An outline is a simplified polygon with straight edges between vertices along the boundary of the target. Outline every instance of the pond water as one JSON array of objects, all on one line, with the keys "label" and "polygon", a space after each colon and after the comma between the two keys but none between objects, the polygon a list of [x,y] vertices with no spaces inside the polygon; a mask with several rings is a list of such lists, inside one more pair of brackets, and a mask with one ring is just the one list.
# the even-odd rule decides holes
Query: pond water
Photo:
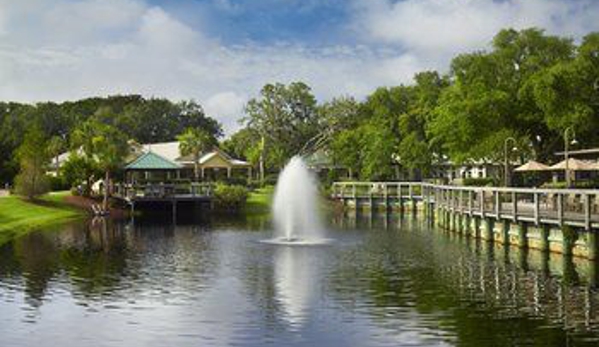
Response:
[{"label": "pond water", "polygon": [[177,226],[150,221],[122,222],[97,220],[68,224],[51,231],[37,232],[0,246],[0,346],[266,346],[445,346],[529,345],[550,346],[597,346],[599,342],[599,295],[595,289],[597,273],[594,263],[531,251],[526,252],[490,245],[432,229],[424,220],[336,216],[330,220],[327,237],[335,240],[331,244],[308,247],[275,246],[259,242],[273,235],[266,218],[243,217],[224,220],[214,217],[207,221],[183,221]]}]

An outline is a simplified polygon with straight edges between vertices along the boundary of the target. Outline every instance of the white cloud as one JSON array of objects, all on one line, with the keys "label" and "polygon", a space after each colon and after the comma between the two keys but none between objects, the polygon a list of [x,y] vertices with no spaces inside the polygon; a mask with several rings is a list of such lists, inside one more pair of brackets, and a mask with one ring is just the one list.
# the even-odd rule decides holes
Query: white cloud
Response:
[{"label": "white cloud", "polygon": [[[238,126],[237,120],[248,97],[254,96],[265,83],[276,81],[285,82],[302,80],[312,85],[319,98],[328,98],[340,94],[366,95],[374,86],[395,84],[409,79],[416,65],[412,61],[406,71],[399,66],[397,73],[390,69],[403,59],[388,53],[378,53],[369,48],[348,46],[312,48],[299,44],[277,44],[266,46],[250,44],[231,46],[223,44],[186,25],[159,7],[151,6],[140,1],[128,0],[123,4],[115,0],[56,1],[52,11],[39,0],[34,0],[36,7],[30,2],[8,6],[8,1],[0,2],[0,8],[9,14],[9,38],[0,44],[0,78],[5,82],[0,85],[0,99],[28,101],[74,99],[88,96],[118,93],[139,93],[150,96],[163,96],[175,99],[194,98],[202,102],[209,113],[221,121],[229,133]],[[24,17],[37,19],[27,25],[18,23]]]},{"label": "white cloud", "polygon": [[234,92],[222,92],[214,95],[206,100],[203,106],[207,115],[220,119],[220,121],[228,125],[228,132],[234,131],[240,126],[236,123],[240,118],[242,116],[244,107],[247,100],[247,97],[238,94]]},{"label": "white cloud", "polygon": [[[165,96],[176,100],[192,98],[200,101],[209,113],[221,121],[229,133],[238,126],[236,121],[247,98],[256,95],[266,82],[303,80],[313,87],[320,100],[343,94],[363,97],[378,86],[409,82],[414,73],[423,69],[446,67],[451,55],[464,50],[485,47],[499,29],[507,26],[522,27],[533,25],[545,27],[553,33],[579,36],[599,26],[599,1],[513,0],[500,2],[489,0],[353,0],[354,16],[351,23],[342,24],[357,31],[347,34],[364,33],[359,44],[319,47],[298,43],[285,43],[262,45],[250,42],[238,45],[225,44],[199,30],[205,23],[191,27],[164,8],[151,5],[143,0],[0,0],[0,99],[22,101],[61,100],[117,93],[139,93],[149,96]],[[222,7],[235,6],[231,1],[219,0]],[[207,18],[199,13],[196,18]]]},{"label": "white cloud", "polygon": [[399,47],[409,51],[421,58],[446,63],[449,57],[457,53],[488,47],[493,36],[500,30],[507,27],[519,28],[538,27],[546,29],[548,33],[578,37],[599,28],[599,1],[591,0],[409,0],[400,1],[380,0],[359,0],[354,3],[359,14],[356,18],[358,30],[366,33],[365,39]]}]

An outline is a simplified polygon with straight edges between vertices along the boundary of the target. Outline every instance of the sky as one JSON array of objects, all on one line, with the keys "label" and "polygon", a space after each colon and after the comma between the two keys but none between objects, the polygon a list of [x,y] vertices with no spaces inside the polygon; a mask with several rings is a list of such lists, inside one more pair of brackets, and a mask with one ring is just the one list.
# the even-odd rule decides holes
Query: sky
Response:
[{"label": "sky", "polygon": [[265,83],[303,81],[309,84],[320,102],[338,96],[351,95],[361,99],[378,87],[410,83],[415,72],[434,69],[446,73],[450,59],[458,53],[487,49],[493,36],[502,28],[541,27],[549,33],[579,39],[591,31],[599,31],[599,0],[0,0],[0,100],[29,102],[73,100],[86,97],[136,93],[149,97],[166,97],[173,100],[194,99],[201,103],[208,114],[221,122],[229,135],[239,127],[238,120],[248,99],[255,97]]}]

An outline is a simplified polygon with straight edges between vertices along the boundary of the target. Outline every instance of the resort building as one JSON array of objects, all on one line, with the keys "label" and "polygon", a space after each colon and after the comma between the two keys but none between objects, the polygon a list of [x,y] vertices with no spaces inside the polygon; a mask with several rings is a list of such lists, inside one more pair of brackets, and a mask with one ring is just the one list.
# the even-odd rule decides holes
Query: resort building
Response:
[{"label": "resort building", "polygon": [[[179,142],[169,142],[140,145],[134,146],[133,157],[124,168],[126,175],[126,181],[132,183],[142,181],[164,181],[184,179],[194,180],[195,163],[192,156],[182,156],[179,149]],[[248,162],[233,158],[217,147],[215,147],[201,155],[198,164],[198,172],[200,181],[214,181],[246,178],[251,178],[252,168]]]},{"label": "resort building", "polygon": [[[169,142],[146,144],[138,144],[131,141],[131,153],[124,166],[125,178],[126,183],[157,182],[164,182],[176,180],[193,180],[195,176],[195,164],[192,156],[185,156],[181,154],[178,141]],[[209,182],[221,180],[226,180],[252,178],[252,167],[248,162],[233,158],[219,148],[215,147],[200,156],[198,164],[198,175],[200,181]],[[54,173],[66,162],[71,154],[64,153],[53,159],[50,168]]]}]

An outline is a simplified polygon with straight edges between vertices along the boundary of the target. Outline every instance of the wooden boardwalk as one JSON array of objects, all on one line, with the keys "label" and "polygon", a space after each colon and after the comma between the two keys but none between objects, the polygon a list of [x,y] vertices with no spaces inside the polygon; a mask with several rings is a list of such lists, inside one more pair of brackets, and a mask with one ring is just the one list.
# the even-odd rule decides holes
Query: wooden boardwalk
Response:
[{"label": "wooden boardwalk", "polygon": [[373,210],[380,208],[390,209],[397,207],[402,208],[406,202],[418,202],[422,205],[470,216],[531,223],[537,225],[545,224],[559,226],[567,225],[584,229],[588,231],[599,229],[599,190],[565,189],[510,188],[492,187],[469,187],[440,185],[418,182],[337,182],[332,185],[332,198],[358,206],[368,205]]}]

